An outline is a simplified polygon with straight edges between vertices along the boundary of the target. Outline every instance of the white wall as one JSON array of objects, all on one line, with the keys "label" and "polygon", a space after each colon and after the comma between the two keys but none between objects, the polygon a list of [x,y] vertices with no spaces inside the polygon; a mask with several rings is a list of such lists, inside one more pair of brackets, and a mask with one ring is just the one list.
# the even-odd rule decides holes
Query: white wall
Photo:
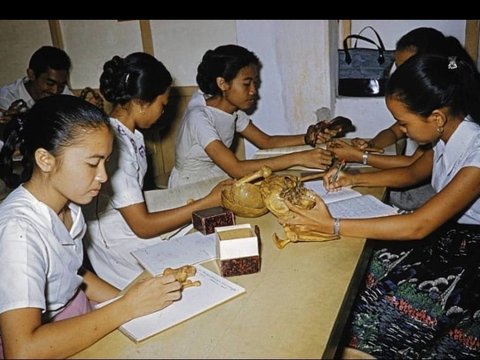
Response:
[{"label": "white wall", "polygon": [[[367,137],[375,135],[379,130],[394,123],[384,104],[384,98],[336,98],[337,47],[342,39],[338,39],[338,25],[336,20],[151,20],[151,26],[155,56],[163,61],[174,77],[176,86],[195,85],[196,69],[205,51],[223,44],[236,43],[254,51],[262,61],[260,99],[257,110],[252,115],[254,123],[269,134],[290,134],[304,132],[307,126],[316,120],[314,113],[320,107],[329,107],[333,114],[348,116],[354,121],[358,130],[354,135]],[[73,88],[97,87],[104,62],[116,55],[124,56],[135,51],[142,51],[139,21],[93,20],[60,20],[66,52],[70,55],[73,65],[71,84]],[[42,45],[51,45],[48,20],[0,20],[0,45],[1,53],[0,84],[4,84],[24,75],[31,54]],[[352,33],[358,32],[364,25],[372,25],[380,32],[387,48],[393,49],[398,38],[410,30],[420,26],[433,26],[448,35],[457,36],[464,43],[465,20],[352,20]],[[255,149],[247,143],[247,156],[251,156]]]},{"label": "white wall", "polygon": [[[89,86],[95,88],[99,86],[99,78],[103,70],[103,64],[115,55],[125,56],[133,52],[143,51],[139,22],[135,20],[128,21],[106,20],[61,20],[60,23],[65,50],[72,60],[72,67],[70,82],[72,88],[79,89]],[[176,86],[188,86],[195,85],[196,69],[205,51],[222,44],[236,43],[236,35],[235,20],[151,20],[152,37],[155,56],[165,64],[172,74]],[[10,71],[0,70],[0,85],[12,81],[25,74],[29,58],[36,49],[42,45],[51,45],[51,38],[47,20],[29,21],[10,21],[0,20],[0,46],[10,50],[2,54],[2,66]]]},{"label": "white wall", "polygon": [[166,65],[172,74],[176,86],[189,86],[196,85],[196,74],[197,68],[205,52],[210,49],[213,49],[220,45],[231,44],[237,44],[236,33],[235,20],[150,20],[151,26],[154,49],[155,56]]},{"label": "white wall", "polygon": [[52,45],[48,21],[46,20],[0,20],[0,57],[1,61],[0,80],[0,86],[11,82],[23,76],[26,76],[26,72],[31,55],[40,47],[44,45]]},{"label": "white wall", "polygon": [[73,66],[70,77],[71,88],[80,89],[87,86],[97,88],[99,87],[99,79],[103,69],[103,64],[115,55],[125,56],[132,52],[142,51],[142,46],[140,30],[138,21],[96,20],[62,20],[60,23],[62,32],[65,50],[70,57],[72,61]]},{"label": "white wall", "polygon": [[[303,133],[309,124],[316,122],[315,110],[321,107],[332,107],[332,95],[330,67],[329,20],[296,21],[270,20],[239,20],[237,24],[237,34],[238,44],[256,53],[262,62],[260,96],[257,109],[252,116],[254,123],[264,131],[270,134],[286,134]],[[255,149],[251,144],[246,144],[247,158],[252,155]]]},{"label": "white wall", "polygon": [[[363,98],[337,97],[335,107],[335,114],[350,117],[357,127],[357,132],[351,133],[353,136],[366,137],[373,137],[378,131],[391,125],[394,121],[387,109],[383,97],[371,98]],[[462,44],[464,45],[466,20],[352,20],[352,33],[358,33],[364,26],[369,25],[373,26],[381,36],[385,46],[388,49],[395,49],[395,45],[397,40],[406,33],[418,27],[432,27],[437,29],[445,34],[457,37]],[[364,34],[370,37],[371,32],[365,30]],[[367,44],[359,43],[359,46],[368,47]],[[340,45],[343,39],[339,39]]]}]

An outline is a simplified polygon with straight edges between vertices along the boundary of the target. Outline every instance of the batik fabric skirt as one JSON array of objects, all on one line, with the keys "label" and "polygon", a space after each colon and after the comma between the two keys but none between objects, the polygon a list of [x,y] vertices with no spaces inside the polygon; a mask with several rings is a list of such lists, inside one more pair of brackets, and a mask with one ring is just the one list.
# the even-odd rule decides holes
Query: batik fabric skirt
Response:
[{"label": "batik fabric skirt", "polygon": [[441,359],[446,358],[480,358],[480,226],[470,225],[448,224],[421,241],[410,241],[394,242],[376,241],[379,245],[375,251],[367,271],[365,284],[358,294],[352,313],[350,327],[346,332],[351,346],[379,358]]}]

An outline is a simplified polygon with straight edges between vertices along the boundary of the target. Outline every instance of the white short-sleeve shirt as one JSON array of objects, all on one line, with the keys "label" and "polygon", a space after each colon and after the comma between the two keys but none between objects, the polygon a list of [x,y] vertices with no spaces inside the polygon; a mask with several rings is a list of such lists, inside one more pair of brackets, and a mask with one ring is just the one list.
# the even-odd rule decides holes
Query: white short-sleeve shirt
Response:
[{"label": "white short-sleeve shirt", "polygon": [[[432,185],[437,193],[443,189],[456,175],[463,167],[476,167],[480,168],[480,125],[468,120],[468,118],[461,122],[446,144],[441,139],[433,148],[434,152],[432,176]],[[477,199],[465,212],[460,218],[458,222],[462,224],[480,224],[480,199]]]},{"label": "white short-sleeve shirt", "polygon": [[97,201],[94,201],[84,209],[88,224],[86,242],[86,250],[90,261],[95,271],[100,277],[118,288],[122,289],[144,270],[130,253],[134,250],[151,244],[153,242],[139,239],[131,229],[118,209],[145,202],[142,191],[144,178],[147,170],[147,162],[144,138],[141,132],[136,130],[132,132],[116,119],[110,117],[110,122],[116,134],[114,148],[111,158],[107,164],[107,172],[110,178],[103,187]]},{"label": "white short-sleeve shirt", "polygon": [[[0,109],[7,110],[13,102],[20,99],[24,100],[29,108],[33,106],[35,102],[31,96],[26,89],[25,85],[29,80],[26,76],[15,81],[0,88]],[[62,93],[62,94],[67,95],[73,95],[69,88],[66,85]]]},{"label": "white short-sleeve shirt", "polygon": [[77,273],[82,265],[83,257],[82,239],[85,232],[85,221],[78,205],[69,204],[73,220],[73,227],[68,231],[55,212],[45,204],[39,201],[27,190],[22,186],[18,186],[0,205],[0,313],[10,310],[24,308],[37,308],[42,309],[42,316],[44,321],[49,321],[66,306],[69,301],[74,297],[83,280]]},{"label": "white short-sleeve shirt", "polygon": [[242,133],[247,127],[251,121],[247,114],[240,110],[230,114],[216,108],[207,106],[204,95],[200,90],[192,96],[183,119],[177,135],[175,158],[175,166],[169,178],[169,188],[219,176],[227,176],[225,172],[214,163],[205,151],[206,146],[215,140],[222,141],[228,148],[232,145],[234,138],[236,132]]}]

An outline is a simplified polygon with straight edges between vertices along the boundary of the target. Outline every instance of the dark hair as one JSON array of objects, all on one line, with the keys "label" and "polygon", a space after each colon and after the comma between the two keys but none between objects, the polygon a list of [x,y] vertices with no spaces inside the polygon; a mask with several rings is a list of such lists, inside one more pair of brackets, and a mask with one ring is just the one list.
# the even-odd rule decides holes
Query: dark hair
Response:
[{"label": "dark hair", "polygon": [[402,102],[412,112],[424,117],[429,116],[434,110],[446,107],[452,116],[465,115],[470,115],[476,122],[480,122],[480,77],[478,71],[467,61],[453,57],[448,57],[436,55],[416,55],[410,58],[393,73],[387,85],[386,96],[390,96]]},{"label": "dark hair", "polygon": [[64,70],[68,73],[71,67],[71,62],[69,57],[66,52],[58,48],[50,46],[42,46],[31,56],[29,64],[29,68],[32,69],[37,77],[42,73],[46,73],[49,69],[58,70]]},{"label": "dark hair", "polygon": [[473,60],[458,40],[458,39],[452,36],[446,36],[441,32],[433,28],[425,27],[421,27],[413,30],[404,35],[397,41],[396,48],[397,51],[412,50],[416,55],[421,54],[432,54],[444,56],[451,56],[455,55],[459,59],[469,62],[474,66],[474,62]]},{"label": "dark hair", "polygon": [[[86,101],[77,97],[68,95],[54,95],[38,100],[31,109],[10,121],[5,134],[5,143],[0,153],[0,175],[9,187],[15,187],[31,178],[35,163],[34,154],[37,149],[42,148],[56,156],[60,154],[65,147],[74,144],[76,140],[84,135],[86,130],[96,129],[105,126],[111,129],[108,117],[103,111]],[[13,174],[13,154],[18,146],[23,157],[22,162],[23,169],[21,175]]]},{"label": "dark hair", "polygon": [[146,53],[137,52],[131,54],[124,58],[115,56],[104,64],[103,68],[103,72],[100,78],[100,91],[107,101],[117,104],[123,105],[133,99],[137,99],[143,102],[151,103],[160,95],[164,94],[171,85],[172,81],[171,75],[164,65],[154,57]]},{"label": "dark hair", "polygon": [[196,80],[199,87],[204,93],[214,96],[221,94],[221,90],[216,83],[216,77],[222,77],[228,82],[234,79],[242,68],[251,65],[260,66],[260,62],[257,56],[252,52],[238,45],[224,45],[218,47],[214,50],[208,50],[204,55],[201,62],[198,66]]}]

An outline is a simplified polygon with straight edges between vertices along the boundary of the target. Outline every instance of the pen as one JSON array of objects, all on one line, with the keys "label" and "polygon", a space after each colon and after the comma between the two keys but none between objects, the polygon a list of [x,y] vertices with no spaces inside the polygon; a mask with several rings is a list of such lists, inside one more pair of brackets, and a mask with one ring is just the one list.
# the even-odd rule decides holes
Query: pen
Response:
[{"label": "pen", "polygon": [[340,161],[342,162],[337,163],[336,167],[336,171],[330,178],[330,183],[332,183],[336,182],[340,172],[342,170],[345,168],[346,164],[345,160]]}]

